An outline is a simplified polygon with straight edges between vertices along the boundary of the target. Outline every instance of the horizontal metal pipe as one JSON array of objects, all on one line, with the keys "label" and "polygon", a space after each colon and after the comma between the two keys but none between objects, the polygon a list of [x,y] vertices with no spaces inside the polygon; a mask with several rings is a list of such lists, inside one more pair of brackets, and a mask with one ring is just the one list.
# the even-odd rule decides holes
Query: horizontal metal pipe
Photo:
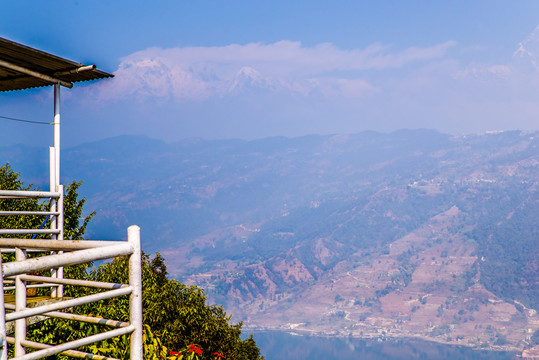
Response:
[{"label": "horizontal metal pipe", "polygon": [[0,216],[22,215],[50,215],[57,216],[61,213],[57,212],[43,211],[0,211]]},{"label": "horizontal metal pipe", "polygon": [[53,84],[59,84],[66,87],[71,88],[73,87],[73,84],[69,82],[61,80],[45,74],[39,73],[39,72],[22,67],[0,59],[0,66],[6,68],[37,78],[44,80]]},{"label": "horizontal metal pipe", "polygon": [[[48,252],[51,250],[43,249],[26,249],[27,253],[39,253]],[[13,249],[0,248],[1,253],[14,253],[15,251],[14,247]]]},{"label": "horizontal metal pipe", "polygon": [[[61,286],[57,284],[45,283],[43,284],[36,284],[28,285],[27,283],[26,287],[27,289],[30,288],[41,288],[52,287]],[[5,286],[3,287],[4,291],[9,290],[13,290],[17,287],[13,286]]]},{"label": "horizontal metal pipe", "polygon": [[25,234],[59,234],[61,230],[55,229],[0,229],[0,235],[6,235]]},{"label": "horizontal metal pipe", "polygon": [[87,345],[104,340],[114,337],[124,335],[130,333],[134,330],[134,326],[129,326],[124,328],[116,329],[77,340],[58,345],[45,349],[37,351],[27,354],[23,356],[13,358],[13,360],[34,360],[41,359],[53,355],[58,354],[67,350],[71,350],[79,347]]},{"label": "horizontal metal pipe", "polygon": [[79,250],[96,248],[127,244],[125,241],[112,241],[70,240],[56,240],[34,239],[22,239],[0,238],[0,248],[14,248],[16,247],[28,249],[55,250],[62,250],[66,251],[71,250]]},{"label": "horizontal metal pipe", "polygon": [[32,288],[40,288],[51,287],[60,286],[57,284],[48,283],[45,283],[41,284],[27,284],[26,287],[27,289]]},{"label": "horizontal metal pipe", "polygon": [[65,253],[45,256],[29,259],[22,261],[15,261],[2,264],[2,270],[4,277],[30,273],[58,267],[73,265],[112,258],[118,256],[129,255],[134,251],[129,243],[122,243],[124,244],[91,249],[81,250]]},{"label": "horizontal metal pipe", "polygon": [[131,286],[126,288],[118,289],[90,295],[68,300],[56,302],[51,304],[41,306],[32,308],[26,308],[22,310],[10,313],[5,316],[6,321],[11,321],[23,318],[44,314],[48,312],[60,310],[72,307],[107,299],[130,294],[132,290]]},{"label": "horizontal metal pipe", "polygon": [[54,73],[54,76],[60,76],[74,74],[86,71],[96,70],[96,65],[86,65],[88,66],[83,66],[73,69]]},{"label": "horizontal metal pipe", "polygon": [[80,286],[87,287],[106,289],[115,289],[128,287],[129,285],[117,283],[111,283],[94,281],[82,280],[71,279],[59,278],[54,278],[41,276],[27,275],[20,275],[20,278],[25,281],[33,281],[35,282],[44,281],[50,284],[59,284]]},{"label": "horizontal metal pipe", "polygon": [[[55,318],[60,318],[70,320],[74,320],[101,325],[105,325],[115,327],[124,327],[129,326],[129,323],[117,320],[112,320],[81,315],[68,313],[57,311],[49,311],[51,312],[44,313],[40,316],[45,316]],[[9,310],[15,310],[16,306],[13,304],[6,303],[5,308]]]},{"label": "horizontal metal pipe", "polygon": [[[96,355],[75,350],[66,350],[60,354],[76,358],[86,359],[101,360],[118,360],[120,359],[112,358],[100,355]],[[52,347],[52,345],[44,344],[27,340],[22,340],[21,343],[25,347],[37,349],[47,349]],[[6,337],[8,343],[14,343],[16,338],[10,337]]]},{"label": "horizontal metal pipe", "polygon": [[100,325],[103,325],[120,328],[129,326],[128,322],[93,317],[67,313],[56,311],[46,313],[42,315],[46,316],[56,318],[79,321],[89,323]]},{"label": "horizontal metal pipe", "polygon": [[3,198],[58,198],[61,196],[60,192],[32,191],[10,190],[0,190],[0,197]]}]

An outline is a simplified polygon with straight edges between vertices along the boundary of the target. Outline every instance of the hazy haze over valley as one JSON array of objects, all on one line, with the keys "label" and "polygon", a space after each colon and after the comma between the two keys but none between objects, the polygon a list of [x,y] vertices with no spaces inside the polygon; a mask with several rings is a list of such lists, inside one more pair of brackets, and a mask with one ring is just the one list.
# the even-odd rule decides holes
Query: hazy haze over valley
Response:
[{"label": "hazy haze over valley", "polygon": [[[387,134],[373,132],[292,138],[276,137],[253,141],[234,140],[208,141],[194,139],[168,144],[143,137],[119,137],[66,149],[63,159],[66,179],[84,179],[83,193],[88,199],[87,209],[99,212],[88,231],[92,237],[122,237],[124,227],[135,222],[142,226],[145,251],[164,253],[170,274],[187,283],[203,286],[212,300],[222,304],[250,328],[304,331],[316,334],[351,335],[361,337],[419,336],[432,340],[483,347],[527,348],[538,326],[538,232],[536,218],[539,213],[537,132],[514,131],[452,137],[432,130],[403,130]],[[0,154],[6,159],[9,152],[13,166],[35,183],[41,170],[24,161],[34,149],[22,147],[18,150],[2,148]]]}]

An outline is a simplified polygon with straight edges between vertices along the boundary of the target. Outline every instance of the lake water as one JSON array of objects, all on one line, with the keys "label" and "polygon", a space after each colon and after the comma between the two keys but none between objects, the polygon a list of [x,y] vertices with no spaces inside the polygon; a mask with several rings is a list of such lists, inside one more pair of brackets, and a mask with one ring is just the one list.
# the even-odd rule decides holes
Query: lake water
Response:
[{"label": "lake water", "polygon": [[[516,353],[506,352],[482,351],[472,350],[466,347],[447,345],[417,340],[389,340],[380,342],[375,340],[367,340],[348,338],[332,338],[309,336],[300,336],[278,331],[260,331],[254,333],[254,338],[266,360],[378,360],[413,360],[417,359],[440,360],[450,359],[455,360],[512,360]],[[249,335],[248,330],[243,333]]]}]

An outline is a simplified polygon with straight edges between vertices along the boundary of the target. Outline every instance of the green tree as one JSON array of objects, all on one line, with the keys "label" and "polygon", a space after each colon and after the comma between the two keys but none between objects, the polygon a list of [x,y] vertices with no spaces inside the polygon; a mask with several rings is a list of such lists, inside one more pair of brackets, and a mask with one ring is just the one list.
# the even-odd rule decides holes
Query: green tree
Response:
[{"label": "green tree", "polygon": [[[5,229],[19,229],[38,228],[45,219],[45,216],[28,215],[24,216],[0,216],[0,228]],[[46,203],[40,202],[39,199],[0,199],[0,211],[45,211]],[[23,190],[27,191],[32,190],[37,190],[30,185],[25,186],[18,173],[12,170],[8,163],[0,168],[0,189],[5,190]],[[16,235],[14,237],[23,238],[27,235]]]},{"label": "green tree", "polygon": [[[260,352],[251,336],[245,340],[240,339],[242,323],[234,324],[229,323],[231,316],[226,314],[222,306],[206,305],[206,297],[203,290],[197,287],[184,285],[175,280],[167,278],[166,264],[159,253],[152,259],[144,253],[142,264],[144,322],[159,337],[164,346],[175,351],[186,348],[190,344],[195,344],[204,350],[202,359],[214,359],[213,353],[217,352],[224,355],[228,358],[240,360],[261,359]],[[128,275],[128,262],[126,258],[118,258],[101,266],[91,274],[92,279],[99,281],[126,283]],[[106,318],[111,318],[128,321],[128,297],[112,299],[98,303],[92,311]]]},{"label": "green tree", "polygon": [[[74,181],[65,188],[64,203],[64,238],[72,240],[82,240],[87,226],[89,222],[95,214],[95,211],[84,217],[82,216],[85,199],[78,199],[78,190],[82,182]],[[44,215],[18,215],[16,216],[0,216],[0,228],[5,229],[29,229],[42,227],[50,227],[50,219]],[[30,199],[0,199],[0,211],[48,211],[50,207],[49,203],[34,198]],[[19,174],[12,169],[8,163],[0,168],[0,189],[5,190],[14,190],[23,191],[40,190],[32,185],[25,185],[21,179]],[[92,264],[83,264],[75,266],[65,267],[64,270],[66,278],[75,278],[82,279],[87,278],[87,274],[86,269]],[[81,288],[66,287],[66,296],[76,296],[80,295]],[[3,261],[12,261],[14,258],[14,254],[3,254]],[[14,237],[25,238],[29,235],[15,235]],[[43,254],[29,254],[28,257],[40,256]],[[36,238],[44,238],[48,235],[40,235]],[[44,290],[38,290],[38,294],[44,294]]]},{"label": "green tree", "polygon": [[[78,190],[82,182],[73,181],[65,190],[64,203],[64,239],[81,240],[86,230],[87,225],[95,214],[95,211],[85,217],[82,217],[83,207],[85,203],[85,198],[78,200]],[[39,228],[42,224],[45,226],[50,226],[48,218],[43,215],[21,215],[17,216],[0,216],[0,228],[5,229],[22,229]],[[30,199],[0,199],[0,211],[47,211],[50,205],[35,198]],[[35,190],[40,190],[31,185],[25,186],[23,182],[20,178],[20,174],[14,171],[8,163],[0,168],[0,189],[5,190],[22,190],[26,191]],[[18,235],[23,238],[28,235]]]}]

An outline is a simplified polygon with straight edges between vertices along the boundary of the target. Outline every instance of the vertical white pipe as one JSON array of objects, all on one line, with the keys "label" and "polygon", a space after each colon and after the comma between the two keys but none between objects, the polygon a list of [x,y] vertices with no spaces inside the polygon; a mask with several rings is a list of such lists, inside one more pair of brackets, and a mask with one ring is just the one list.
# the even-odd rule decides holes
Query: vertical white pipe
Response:
[{"label": "vertical white pipe", "polygon": [[58,190],[60,194],[60,196],[58,200],[58,209],[59,215],[57,221],[57,229],[61,230],[60,231],[58,235],[58,240],[64,240],[64,199],[64,185],[59,185]]},{"label": "vertical white pipe", "polygon": [[55,147],[49,147],[49,164],[50,174],[49,178],[50,190],[51,192],[55,192],[56,180],[55,181],[56,172],[55,168],[56,162]]},{"label": "vertical white pipe", "polygon": [[[59,215],[57,221],[57,228],[61,230],[57,238],[59,240],[64,240],[64,186],[59,184],[58,189],[60,193],[60,197],[58,200],[58,209]],[[58,286],[56,296],[59,297],[63,297],[64,285]],[[60,267],[57,271],[57,278],[63,279],[64,275],[64,268]],[[63,254],[63,251],[58,252]]]},{"label": "vertical white pipe", "polygon": [[[15,321],[15,357],[22,356],[25,354],[25,348],[21,344],[22,341],[26,339],[26,319],[22,318]],[[20,311],[26,308],[26,285],[24,281],[18,275],[15,280],[16,291],[15,295],[15,299],[16,311]],[[26,260],[26,251],[20,248],[16,248],[16,260],[17,262]]]},{"label": "vertical white pipe", "polygon": [[[59,191],[60,179],[60,91],[61,85],[58,83],[54,85],[54,161],[55,159],[54,168],[55,172],[54,179],[54,191]],[[63,294],[63,290],[55,287],[51,289],[51,297],[58,297]],[[55,219],[51,223],[51,229],[58,229],[59,223],[59,217],[55,216],[50,219]],[[59,272],[63,273],[63,270],[55,269],[51,269],[51,277],[60,277]],[[53,235],[51,239],[58,239],[57,235]],[[55,200],[55,209],[57,206]]]},{"label": "vertical white pipe", "polygon": [[[49,147],[50,167],[50,191],[57,191],[56,187],[57,183],[56,176],[56,147]],[[51,216],[50,221],[51,229],[57,229],[58,223],[58,216]],[[57,212],[57,200],[51,197],[50,210],[52,212]],[[54,298],[58,297],[57,287],[51,287],[51,297]],[[51,269],[51,277],[56,278],[57,276],[57,269]],[[57,240],[57,235],[52,233],[51,238],[53,240]],[[50,253],[55,253],[54,251]]]},{"label": "vertical white pipe", "polygon": [[0,354],[0,360],[5,360],[8,358],[7,349],[7,337],[5,319],[5,302],[4,298],[3,279],[2,266],[2,262],[1,251],[0,253],[0,280],[2,280],[2,289],[0,289],[0,347],[1,345]]},{"label": "vertical white pipe", "polygon": [[[54,85],[54,137],[55,159],[55,183],[57,187],[60,183],[60,83]],[[59,191],[56,187],[54,191]]]},{"label": "vertical white pipe", "polygon": [[132,360],[143,360],[143,330],[142,297],[142,281],[141,277],[142,273],[141,268],[142,264],[141,259],[140,230],[139,226],[133,225],[128,228],[128,241],[134,251],[129,258],[129,284],[133,289],[133,290],[130,296],[130,322],[134,327],[135,329],[131,335],[130,358]]}]

